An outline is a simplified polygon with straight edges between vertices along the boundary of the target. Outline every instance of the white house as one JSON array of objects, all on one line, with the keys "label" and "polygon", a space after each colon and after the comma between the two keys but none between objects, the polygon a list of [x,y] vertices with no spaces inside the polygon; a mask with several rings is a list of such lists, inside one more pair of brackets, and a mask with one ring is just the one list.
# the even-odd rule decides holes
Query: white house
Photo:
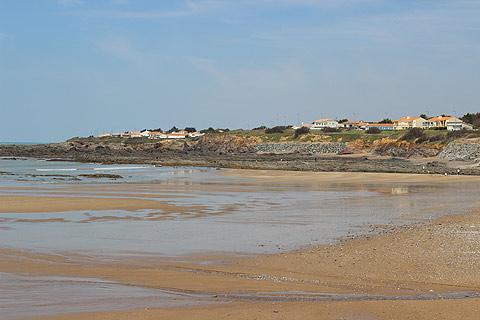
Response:
[{"label": "white house", "polygon": [[182,131],[167,133],[166,134],[166,139],[184,139],[188,136],[188,132],[182,130]]},{"label": "white house", "polygon": [[151,131],[147,130],[142,131],[140,133],[141,137],[148,137],[146,138],[150,137]]},{"label": "white house", "polygon": [[403,117],[398,120],[394,121],[394,129],[397,130],[405,130],[413,128],[419,128],[424,129],[429,127],[429,121],[421,117],[412,117],[406,116],[408,117]]},{"label": "white house", "polygon": [[314,130],[318,129],[331,128],[338,128],[339,126],[339,124],[337,120],[331,119],[326,118],[324,119],[320,119],[313,121],[312,125],[311,125],[310,129]]},{"label": "white house", "polygon": [[450,119],[446,120],[445,124],[446,124],[447,131],[451,131],[468,130],[473,130],[473,126],[472,126],[469,124],[464,123],[463,121],[455,117],[450,117]]},{"label": "white house", "polygon": [[113,135],[109,133],[103,133],[96,136],[99,138],[111,137]]},{"label": "white house", "polygon": [[129,134],[130,134],[130,138],[140,138],[142,137],[142,133],[139,131],[130,131]]},{"label": "white house", "polygon": [[188,132],[188,137],[195,138],[197,138],[205,135],[204,133],[196,132],[190,132],[189,134]]},{"label": "white house", "polygon": [[473,127],[470,125],[465,123],[460,119],[454,116],[440,116],[436,117],[433,117],[427,120],[430,122],[428,124],[430,128],[445,128],[449,131],[456,131],[464,129],[467,130],[473,130]]}]

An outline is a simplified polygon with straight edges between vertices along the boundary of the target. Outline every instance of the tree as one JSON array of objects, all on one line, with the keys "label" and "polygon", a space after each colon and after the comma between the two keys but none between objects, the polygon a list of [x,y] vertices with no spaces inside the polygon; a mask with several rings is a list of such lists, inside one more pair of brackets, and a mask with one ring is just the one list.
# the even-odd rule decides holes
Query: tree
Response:
[{"label": "tree", "polygon": [[214,128],[210,127],[208,129],[204,129],[199,132],[203,133],[215,133],[216,131]]},{"label": "tree", "polygon": [[189,133],[196,132],[196,129],[192,127],[185,127],[184,130],[185,131]]},{"label": "tree", "polygon": [[348,119],[344,118],[346,119],[342,119],[337,122],[339,123],[343,123],[348,122]]},{"label": "tree", "polygon": [[419,118],[420,117],[424,119],[429,119],[429,117],[427,115],[423,113],[424,114],[420,114]]},{"label": "tree", "polygon": [[478,113],[469,113],[465,114],[463,117],[459,118],[466,123],[473,125],[475,127],[480,127],[480,112],[476,112]]},{"label": "tree", "polygon": [[174,126],[169,130],[166,132],[169,133],[180,131],[179,130],[176,126]]},{"label": "tree", "polygon": [[391,119],[387,118],[386,118],[382,120],[378,123],[387,124],[393,124],[393,121]]}]

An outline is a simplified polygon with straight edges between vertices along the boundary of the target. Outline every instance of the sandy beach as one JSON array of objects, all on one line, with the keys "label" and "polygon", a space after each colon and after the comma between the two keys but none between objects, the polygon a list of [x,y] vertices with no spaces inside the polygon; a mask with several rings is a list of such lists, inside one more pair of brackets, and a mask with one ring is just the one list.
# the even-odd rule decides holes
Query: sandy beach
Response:
[{"label": "sandy beach", "polygon": [[[160,308],[150,307],[140,309],[71,313],[66,310],[61,314],[37,317],[41,319],[295,319],[477,319],[480,308],[480,210],[473,211],[459,215],[450,215],[408,226],[376,225],[367,234],[353,235],[333,244],[314,246],[272,254],[248,255],[200,253],[178,257],[139,256],[129,257],[62,252],[51,253],[11,248],[0,248],[0,272],[33,276],[78,277],[105,280],[124,285],[170,291],[205,298],[212,303],[180,307]],[[123,198],[117,195],[127,194],[130,188],[140,188],[145,194],[159,187],[153,184],[118,184],[110,186],[68,186],[62,191],[73,194],[89,189],[92,193],[110,191],[118,196],[110,198],[93,197],[82,193],[82,197],[59,195],[1,195],[1,212],[20,213],[86,210],[131,210],[154,209],[180,212],[184,211],[207,210],[203,207],[176,206],[160,200]],[[372,174],[309,173],[229,170],[221,174],[255,179],[263,183],[294,184],[305,180],[312,184],[330,182],[354,184],[361,183],[377,184],[386,182],[430,184],[459,182],[477,184],[476,177]]]}]

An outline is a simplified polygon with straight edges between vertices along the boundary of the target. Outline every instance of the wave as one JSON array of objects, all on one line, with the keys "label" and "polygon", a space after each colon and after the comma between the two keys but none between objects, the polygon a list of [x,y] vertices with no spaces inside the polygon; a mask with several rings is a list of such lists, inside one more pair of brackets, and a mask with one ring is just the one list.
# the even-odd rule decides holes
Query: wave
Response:
[{"label": "wave", "polygon": [[133,167],[135,166],[132,166],[128,167],[99,167],[93,168],[93,170],[100,171],[104,171],[121,170],[135,170],[152,168],[153,167],[145,166],[139,166]]},{"label": "wave", "polygon": [[38,168],[34,170],[43,172],[54,171],[76,171],[79,169],[73,168],[51,168],[47,169],[43,168]]}]

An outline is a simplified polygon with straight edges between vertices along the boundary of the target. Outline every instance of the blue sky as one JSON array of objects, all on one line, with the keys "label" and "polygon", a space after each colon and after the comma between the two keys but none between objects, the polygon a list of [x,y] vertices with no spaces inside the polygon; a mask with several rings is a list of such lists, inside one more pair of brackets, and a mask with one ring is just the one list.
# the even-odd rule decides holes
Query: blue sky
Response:
[{"label": "blue sky", "polygon": [[221,0],[22,0],[0,0],[0,141],[58,141],[73,136],[120,130],[178,126],[239,128],[307,121],[320,117],[334,117],[370,120],[407,115],[472,112],[480,110],[480,0]]}]

